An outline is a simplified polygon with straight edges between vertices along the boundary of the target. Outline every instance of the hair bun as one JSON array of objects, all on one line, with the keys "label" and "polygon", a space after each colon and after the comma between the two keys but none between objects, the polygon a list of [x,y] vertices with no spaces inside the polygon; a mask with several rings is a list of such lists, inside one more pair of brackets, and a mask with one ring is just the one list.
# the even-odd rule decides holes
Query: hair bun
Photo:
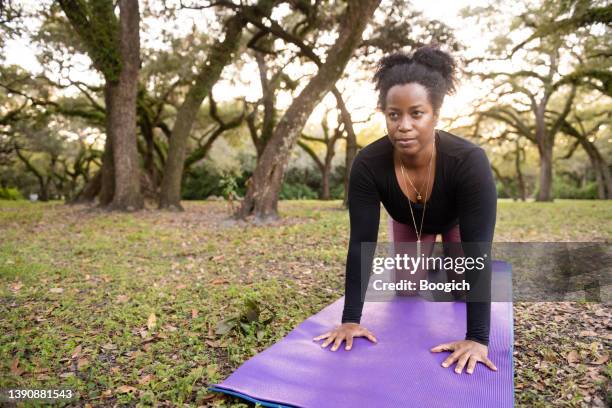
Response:
[{"label": "hair bun", "polygon": [[449,81],[449,83],[453,83],[453,80],[456,67],[456,62],[450,54],[439,49],[438,45],[430,45],[421,47],[415,51],[412,57],[414,61],[431,68],[441,73],[443,77]]},{"label": "hair bun", "polygon": [[397,52],[392,54],[382,57],[379,61],[377,65],[375,75],[374,73],[373,81],[379,83],[379,79],[383,74],[385,72],[395,66],[405,64],[411,64],[413,61],[413,57],[403,52]]}]

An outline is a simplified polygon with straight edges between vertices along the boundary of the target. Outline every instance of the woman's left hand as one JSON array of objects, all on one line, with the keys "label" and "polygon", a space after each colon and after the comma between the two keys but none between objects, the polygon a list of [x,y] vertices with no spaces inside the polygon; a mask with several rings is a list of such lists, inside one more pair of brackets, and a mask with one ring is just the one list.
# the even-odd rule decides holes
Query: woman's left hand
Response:
[{"label": "woman's left hand", "polygon": [[488,347],[472,340],[461,340],[453,342],[441,344],[432,348],[430,351],[433,352],[452,351],[452,354],[450,355],[443,361],[442,366],[446,368],[457,362],[455,369],[456,374],[460,374],[467,363],[466,373],[472,374],[477,363],[477,362],[481,362],[493,371],[497,371],[497,367],[493,363],[488,357]]}]

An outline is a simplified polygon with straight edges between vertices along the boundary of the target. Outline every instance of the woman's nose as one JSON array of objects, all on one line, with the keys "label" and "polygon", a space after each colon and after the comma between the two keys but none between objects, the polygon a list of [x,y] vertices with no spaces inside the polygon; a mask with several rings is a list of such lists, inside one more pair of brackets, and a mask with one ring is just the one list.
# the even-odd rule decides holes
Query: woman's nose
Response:
[{"label": "woman's nose", "polygon": [[399,128],[400,131],[408,131],[412,129],[412,126],[408,117],[402,117],[400,121]]}]

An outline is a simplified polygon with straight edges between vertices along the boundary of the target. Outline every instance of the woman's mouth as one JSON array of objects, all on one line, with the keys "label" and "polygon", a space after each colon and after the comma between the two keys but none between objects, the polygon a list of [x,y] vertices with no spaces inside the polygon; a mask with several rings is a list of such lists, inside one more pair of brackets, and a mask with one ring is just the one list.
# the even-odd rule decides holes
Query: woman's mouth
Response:
[{"label": "woman's mouth", "polygon": [[415,138],[411,138],[413,139],[396,139],[396,143],[401,147],[409,147],[414,145],[417,143],[417,139]]}]

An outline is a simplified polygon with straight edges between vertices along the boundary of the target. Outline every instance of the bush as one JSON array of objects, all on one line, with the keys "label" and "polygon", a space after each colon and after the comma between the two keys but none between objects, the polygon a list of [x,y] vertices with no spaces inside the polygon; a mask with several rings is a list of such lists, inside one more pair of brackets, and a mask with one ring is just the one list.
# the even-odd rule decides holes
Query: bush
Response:
[{"label": "bush", "polygon": [[344,198],[344,185],[341,181],[341,183],[337,184],[330,188],[330,199],[341,200]]},{"label": "bush", "polygon": [[590,182],[585,185],[586,186],[580,187],[568,183],[562,180],[555,179],[553,183],[553,197],[563,199],[597,199],[597,182]]},{"label": "bush", "polygon": [[300,183],[291,184],[287,183],[283,183],[281,189],[280,195],[280,199],[318,199],[318,193],[308,186],[304,184]]},{"label": "bush", "polygon": [[211,195],[221,195],[222,186],[221,185],[222,176],[215,171],[203,166],[191,169],[184,179],[182,190],[182,199],[189,200],[193,200],[204,199]]},{"label": "bush", "polygon": [[14,188],[1,187],[0,190],[0,199],[9,200],[19,200],[23,199],[23,197],[21,193],[20,193],[18,189]]}]

